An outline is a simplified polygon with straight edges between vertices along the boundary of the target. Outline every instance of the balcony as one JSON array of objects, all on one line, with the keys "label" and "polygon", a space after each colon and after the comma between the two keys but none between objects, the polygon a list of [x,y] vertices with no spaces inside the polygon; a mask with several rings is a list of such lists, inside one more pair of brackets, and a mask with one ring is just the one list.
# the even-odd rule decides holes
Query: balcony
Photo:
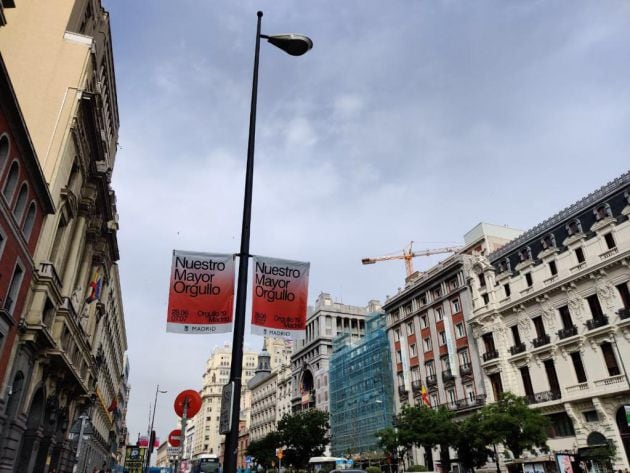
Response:
[{"label": "balcony", "polygon": [[587,321],[586,324],[588,330],[592,330],[608,325],[609,321],[607,316],[603,316],[594,318]]},{"label": "balcony", "polygon": [[533,340],[532,341],[533,346],[536,348],[546,345],[550,343],[550,336],[546,334],[544,334]]},{"label": "balcony", "polygon": [[551,390],[528,395],[526,395],[526,399],[529,404],[534,404],[556,400],[561,399],[561,392],[558,390]]},{"label": "balcony", "polygon": [[407,399],[408,397],[408,392],[404,386],[398,386],[398,391],[400,399]]},{"label": "balcony", "polygon": [[433,386],[437,384],[437,376],[435,375],[427,375],[426,380],[427,387],[428,386]]},{"label": "balcony", "polygon": [[621,320],[624,320],[630,318],[630,307],[628,308],[623,308],[618,310],[618,312],[617,312]]},{"label": "balcony", "polygon": [[471,363],[465,363],[461,365],[460,365],[459,369],[460,373],[460,376],[465,377],[463,376],[468,376],[472,375],[472,367]]},{"label": "balcony", "polygon": [[573,325],[571,325],[571,326],[560,329],[557,333],[559,339],[564,339],[572,336],[577,335],[577,326]]},{"label": "balcony", "polygon": [[522,342],[518,344],[511,347],[510,346],[510,351],[511,355],[515,355],[523,352],[526,350],[526,346],[525,343]]},{"label": "balcony", "polygon": [[40,264],[40,268],[37,272],[42,280],[47,280],[51,281],[56,288],[60,291],[62,284],[53,264],[50,262],[44,262]]},{"label": "balcony", "polygon": [[451,369],[447,369],[442,371],[442,379],[444,383],[451,381],[453,381],[455,377]]},{"label": "balcony", "polygon": [[417,380],[414,381],[413,380],[411,384],[412,390],[415,396],[416,395],[420,394],[422,386],[421,385],[421,381]]},{"label": "balcony", "polygon": [[482,357],[485,363],[486,362],[495,359],[496,359],[499,357],[499,353],[495,350],[489,350],[491,351],[486,351],[482,356]]}]

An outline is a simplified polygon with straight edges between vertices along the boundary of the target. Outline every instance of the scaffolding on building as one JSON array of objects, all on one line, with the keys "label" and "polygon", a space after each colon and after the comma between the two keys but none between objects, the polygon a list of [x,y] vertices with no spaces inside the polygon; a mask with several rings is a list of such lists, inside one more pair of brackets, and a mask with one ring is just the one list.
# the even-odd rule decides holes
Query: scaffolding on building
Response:
[{"label": "scaffolding on building", "polygon": [[375,312],[366,318],[365,336],[358,340],[349,334],[343,334],[333,340],[333,352],[330,362],[329,370],[331,395],[330,399],[331,447],[332,454],[337,456],[341,455],[362,456],[369,452],[379,452],[377,432],[387,427],[391,427],[394,410],[392,368],[384,314]]}]

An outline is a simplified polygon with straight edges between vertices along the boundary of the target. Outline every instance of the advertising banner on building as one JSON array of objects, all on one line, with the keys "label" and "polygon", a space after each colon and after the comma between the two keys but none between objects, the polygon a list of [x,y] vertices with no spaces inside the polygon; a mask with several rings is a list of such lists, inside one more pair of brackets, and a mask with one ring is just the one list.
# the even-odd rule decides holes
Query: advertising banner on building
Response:
[{"label": "advertising banner on building", "polygon": [[125,471],[128,471],[130,473],[142,473],[143,469],[143,462],[145,455],[145,448],[137,446],[131,445],[127,445],[125,451],[125,459],[124,463]]},{"label": "advertising banner on building", "polygon": [[450,369],[454,372],[457,366],[457,357],[456,346],[453,339],[452,332],[452,324],[450,319],[447,315],[444,319],[445,342],[446,341]]},{"label": "advertising banner on building", "polygon": [[307,307],[309,267],[310,263],[255,256],[253,260],[254,264],[252,311],[252,333],[258,335],[299,339],[305,338],[305,330]]},{"label": "advertising banner on building", "polygon": [[167,322],[167,332],[195,334],[207,334],[226,333],[232,330],[234,292],[234,284],[235,267],[233,254],[214,254],[174,250],[170,283]]}]

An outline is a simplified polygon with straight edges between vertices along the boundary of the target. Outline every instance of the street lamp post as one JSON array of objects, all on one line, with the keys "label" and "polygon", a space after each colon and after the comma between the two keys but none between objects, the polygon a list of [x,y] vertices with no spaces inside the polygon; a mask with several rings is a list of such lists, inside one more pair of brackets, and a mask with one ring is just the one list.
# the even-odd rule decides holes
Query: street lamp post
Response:
[{"label": "street lamp post", "polygon": [[167,393],[167,390],[159,390],[159,384],[156,386],[156,390],[154,403],[151,422],[148,434],[149,442],[147,449],[146,463],[145,468],[148,469],[150,465],[150,460],[153,450],[154,438],[152,438],[157,402],[159,392],[160,393]]},{"label": "street lamp post", "polygon": [[291,34],[270,36],[261,34],[261,20],[263,15],[263,11],[258,11],[251,101],[246,171],[244,202],[241,238],[239,257],[239,267],[230,375],[230,383],[234,383],[233,390],[230,429],[226,435],[225,448],[224,473],[235,473],[237,452],[240,411],[241,384],[244,333],[249,254],[251,213],[256,117],[260,39],[264,38],[270,43],[291,55],[296,56],[302,55],[312,48],[313,42],[306,36]]}]

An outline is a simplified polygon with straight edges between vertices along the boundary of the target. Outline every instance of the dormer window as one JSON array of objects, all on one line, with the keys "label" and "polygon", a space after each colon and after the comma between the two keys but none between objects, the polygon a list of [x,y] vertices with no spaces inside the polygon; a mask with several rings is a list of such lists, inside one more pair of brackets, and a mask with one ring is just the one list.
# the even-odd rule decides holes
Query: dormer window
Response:
[{"label": "dormer window", "polygon": [[556,247],[556,243],[554,234],[547,234],[541,241],[544,250],[545,250]]},{"label": "dormer window", "polygon": [[519,257],[521,262],[524,262],[532,259],[532,254],[531,249],[528,245],[528,247],[522,249],[519,253]]},{"label": "dormer window", "polygon": [[565,227],[567,231],[569,236],[571,236],[582,233],[582,228],[580,220],[576,218],[570,222]]},{"label": "dormer window", "polygon": [[612,217],[612,214],[609,203],[604,203],[595,208],[593,211],[595,215],[597,221],[603,220],[604,219],[608,217]]},{"label": "dormer window", "polygon": [[506,272],[510,272],[511,270],[511,264],[509,258],[505,258],[498,263],[498,268],[500,273]]}]

